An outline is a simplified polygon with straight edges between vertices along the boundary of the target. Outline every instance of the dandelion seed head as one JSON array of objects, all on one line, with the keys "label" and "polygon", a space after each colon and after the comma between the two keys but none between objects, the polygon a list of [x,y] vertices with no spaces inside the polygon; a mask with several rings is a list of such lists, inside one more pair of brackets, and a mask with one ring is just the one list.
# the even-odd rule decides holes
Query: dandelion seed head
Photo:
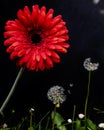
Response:
[{"label": "dandelion seed head", "polygon": [[83,64],[84,68],[89,71],[93,71],[98,69],[99,63],[93,63],[91,62],[91,58],[86,58]]},{"label": "dandelion seed head", "polygon": [[66,99],[66,95],[64,94],[64,90],[65,91],[63,87],[57,85],[52,87],[48,90],[47,95],[48,99],[52,101],[54,105],[55,104],[59,104],[63,103]]}]

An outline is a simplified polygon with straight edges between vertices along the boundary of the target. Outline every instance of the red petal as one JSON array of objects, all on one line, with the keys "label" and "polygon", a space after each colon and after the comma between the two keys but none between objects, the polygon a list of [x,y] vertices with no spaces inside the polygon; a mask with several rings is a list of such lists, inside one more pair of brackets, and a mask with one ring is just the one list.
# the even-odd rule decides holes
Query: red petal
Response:
[{"label": "red petal", "polygon": [[44,6],[42,6],[41,10],[40,10],[38,23],[39,26],[43,26],[45,20],[46,12],[46,7]]},{"label": "red petal", "polygon": [[70,44],[66,43],[62,42],[64,43],[60,43],[61,46],[65,48],[69,48],[70,46]]},{"label": "red petal", "polygon": [[42,52],[40,52],[41,57],[42,57],[45,61],[47,57],[46,58],[46,54],[43,50]]},{"label": "red petal", "polygon": [[17,62],[17,66],[21,66],[26,63],[27,63],[30,57],[30,53],[29,52],[31,51],[28,51],[28,55],[27,53],[23,58],[20,58]]},{"label": "red petal", "polygon": [[62,53],[66,53],[67,51],[65,48],[59,45],[55,45],[55,50]]},{"label": "red petal", "polygon": [[13,51],[10,56],[11,61],[12,60],[16,58],[17,56],[18,58],[17,53],[16,51]]},{"label": "red petal", "polygon": [[40,61],[38,64],[38,68],[43,71],[45,69],[45,65],[42,57],[41,56]]},{"label": "red petal", "polygon": [[52,23],[52,19],[54,11],[53,9],[49,9],[48,13],[46,15],[45,21],[43,25],[43,28],[47,29],[51,28],[52,24],[50,23]]},{"label": "red petal", "polygon": [[32,22],[31,15],[31,13],[27,5],[26,7],[25,5],[24,10],[25,16],[26,16],[30,24]]},{"label": "red petal", "polygon": [[65,30],[66,29],[65,26],[65,22],[61,21],[61,22],[57,24],[50,30],[49,34],[51,35],[55,33],[59,33],[60,31],[64,29]]},{"label": "red petal", "polygon": [[47,49],[49,49],[54,50],[55,48],[55,46],[50,44],[47,44]]},{"label": "red petal", "polygon": [[61,30],[56,33],[55,36],[59,36],[64,35],[68,33],[68,30],[66,29],[62,30]]},{"label": "red petal", "polygon": [[54,18],[52,21],[52,27],[59,23],[62,19],[62,17],[63,16],[59,15],[55,17]]},{"label": "red petal", "polygon": [[7,53],[11,53],[14,49],[14,46],[9,46],[6,51]]},{"label": "red petal", "polygon": [[11,37],[7,39],[4,41],[4,46],[11,45],[16,39],[13,37]]},{"label": "red petal", "polygon": [[30,66],[29,67],[30,70],[35,70],[36,68],[37,63],[34,59],[34,61],[32,61]]},{"label": "red petal", "polygon": [[60,57],[56,52],[52,51],[51,52],[51,56],[55,58],[60,59]]},{"label": "red petal", "polygon": [[8,20],[5,27],[5,30],[12,31],[17,31],[15,30],[24,31],[24,26],[23,28],[22,24],[18,23],[20,24],[18,24],[17,20],[13,21],[12,20]]},{"label": "red petal", "polygon": [[24,49],[23,49],[19,51],[17,55],[18,55],[18,57],[24,56],[26,54],[26,50]]},{"label": "red petal", "polygon": [[39,11],[40,13],[39,6],[37,5],[33,5],[32,8],[32,22],[34,23],[34,27],[37,22],[39,17]]},{"label": "red petal", "polygon": [[51,58],[47,56],[45,63],[46,63],[46,68],[48,69],[53,67],[53,63]]},{"label": "red petal", "polygon": [[26,17],[25,13],[20,9],[17,13],[18,19],[26,26],[28,26],[29,22],[27,18]]},{"label": "red petal", "polygon": [[52,51],[51,53],[52,53],[51,57],[52,57],[53,62],[57,63],[60,62],[60,56],[56,53]]},{"label": "red petal", "polygon": [[41,61],[40,60],[40,54],[37,54],[36,57],[37,62]]},{"label": "red petal", "polygon": [[46,48],[45,53],[49,56],[51,56],[51,52],[47,49]]}]

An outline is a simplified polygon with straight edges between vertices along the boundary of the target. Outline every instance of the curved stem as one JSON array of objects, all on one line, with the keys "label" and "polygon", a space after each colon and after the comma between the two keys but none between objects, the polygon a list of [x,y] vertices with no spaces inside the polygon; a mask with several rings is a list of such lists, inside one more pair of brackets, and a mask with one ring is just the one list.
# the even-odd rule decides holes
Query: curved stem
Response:
[{"label": "curved stem", "polygon": [[3,114],[3,111],[10,99],[13,94],[18,82],[20,79],[23,73],[24,69],[24,68],[25,67],[21,68],[14,82],[10,91],[2,105],[0,109],[0,114],[4,115]]},{"label": "curved stem", "polygon": [[90,86],[91,76],[91,71],[89,71],[88,78],[88,83],[87,92],[85,104],[85,108],[84,112],[85,116],[85,127],[88,127],[86,125],[87,113],[88,102],[90,90]]}]

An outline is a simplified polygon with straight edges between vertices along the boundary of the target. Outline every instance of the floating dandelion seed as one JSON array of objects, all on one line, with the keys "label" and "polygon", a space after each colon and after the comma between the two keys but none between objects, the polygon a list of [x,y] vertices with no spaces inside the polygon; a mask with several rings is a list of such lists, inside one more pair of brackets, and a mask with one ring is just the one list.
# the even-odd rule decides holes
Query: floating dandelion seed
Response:
[{"label": "floating dandelion seed", "polygon": [[[70,83],[69,86],[71,88],[75,85],[72,83]],[[71,94],[71,92],[69,88],[67,92],[70,94]]]},{"label": "floating dandelion seed", "polygon": [[73,87],[75,85],[72,83],[70,83],[70,87]]},{"label": "floating dandelion seed", "polygon": [[97,4],[101,1],[99,0],[93,0],[94,5],[95,4]]},{"label": "floating dandelion seed", "polygon": [[101,11],[100,9],[100,14],[104,15],[104,9],[102,9]]},{"label": "floating dandelion seed", "polygon": [[72,91],[68,90],[68,93],[71,94],[71,92]]},{"label": "floating dandelion seed", "polygon": [[57,85],[52,87],[48,90],[47,95],[48,99],[52,101],[54,105],[55,104],[59,104],[63,103],[66,99],[66,95],[64,94],[64,90],[65,91],[63,87]]},{"label": "floating dandelion seed", "polygon": [[91,62],[91,58],[86,58],[83,65],[85,69],[89,71],[93,71],[98,69],[99,63],[93,63]]}]

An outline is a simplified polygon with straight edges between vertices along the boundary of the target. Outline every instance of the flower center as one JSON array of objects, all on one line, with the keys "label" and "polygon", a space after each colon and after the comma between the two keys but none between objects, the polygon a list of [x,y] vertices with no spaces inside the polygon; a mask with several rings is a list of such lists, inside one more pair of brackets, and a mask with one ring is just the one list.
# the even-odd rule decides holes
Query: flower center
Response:
[{"label": "flower center", "polygon": [[31,38],[32,42],[36,44],[40,42],[41,41],[41,37],[40,34],[34,33],[31,35]]}]

